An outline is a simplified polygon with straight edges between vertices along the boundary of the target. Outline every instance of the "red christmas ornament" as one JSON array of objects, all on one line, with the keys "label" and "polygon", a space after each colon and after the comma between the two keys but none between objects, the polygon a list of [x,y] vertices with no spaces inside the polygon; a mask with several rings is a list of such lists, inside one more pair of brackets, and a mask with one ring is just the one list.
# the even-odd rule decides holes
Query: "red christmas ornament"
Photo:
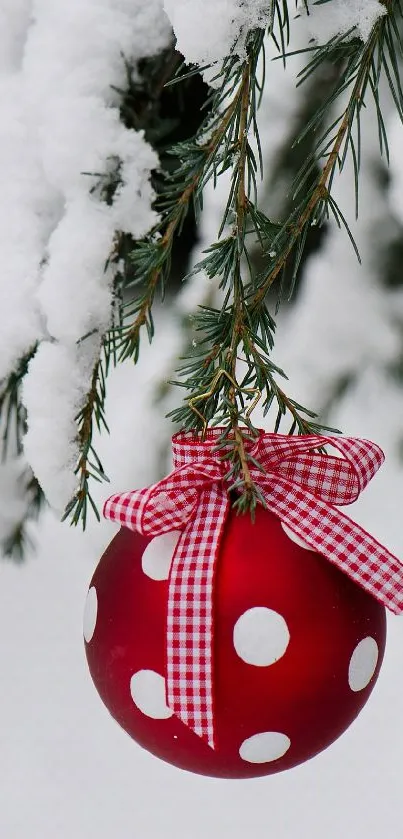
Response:
[{"label": "red christmas ornament", "polygon": [[[298,524],[291,489],[286,499],[293,528],[262,506],[257,509],[255,522],[218,505],[229,503],[224,488],[205,489],[211,478],[211,440],[205,461],[202,486],[192,460],[191,476],[185,464],[152,489],[111,499],[115,517],[152,534],[146,536],[123,527],[103,555],[90,584],[84,622],[87,660],[95,686],[114,719],[145,749],[180,768],[215,777],[242,778],[270,774],[290,768],[314,756],[341,735],[359,713],[374,687],[384,654],[386,631],[385,607],[369,592],[379,592],[384,603],[389,595],[395,611],[402,611],[403,573],[387,550],[377,570],[365,581],[369,561],[359,570],[367,591],[350,578],[358,573],[350,556],[349,575],[307,544],[301,534],[318,543],[329,538],[325,519],[318,523],[306,509]],[[347,540],[353,554],[371,537],[343,516],[337,511],[345,531],[333,521],[332,541]],[[204,589],[203,552],[214,571],[210,620],[209,624],[209,595]],[[269,458],[283,435],[264,435]],[[346,460],[328,458],[333,469],[344,469]],[[273,472],[267,472],[265,488],[268,498]],[[276,486],[286,480],[276,465]],[[317,483],[318,454],[312,454]],[[304,483],[311,486],[304,459]],[[373,540],[374,552],[384,550]],[[211,529],[216,527],[215,540],[210,539]]]}]

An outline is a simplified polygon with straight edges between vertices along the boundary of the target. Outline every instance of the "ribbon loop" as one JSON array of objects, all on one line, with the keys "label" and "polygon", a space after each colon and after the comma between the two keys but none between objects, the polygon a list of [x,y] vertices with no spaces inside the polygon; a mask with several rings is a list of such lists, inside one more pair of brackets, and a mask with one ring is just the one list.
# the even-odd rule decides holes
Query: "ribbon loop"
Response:
[{"label": "ribbon loop", "polygon": [[217,463],[207,460],[203,463],[183,466],[145,490],[136,490],[111,496],[105,503],[103,512],[104,516],[118,522],[127,527],[145,535],[151,535],[155,536],[176,529],[183,529],[197,507],[200,491],[206,486],[210,486],[216,481],[221,481],[222,470]]},{"label": "ribbon loop", "polygon": [[[174,713],[214,749],[214,731],[213,590],[216,561],[230,501],[224,479],[228,466],[217,446],[222,429],[209,430],[204,441],[183,431],[173,438],[174,472],[149,488],[112,496],[105,504],[104,515],[138,532],[155,536],[174,529],[182,530],[172,562],[169,581],[167,623],[167,701]],[[360,526],[345,516],[337,507],[355,500],[382,464],[384,456],[380,448],[368,440],[345,437],[302,436],[297,437],[260,432],[258,438],[246,440],[247,451],[263,467],[264,472],[251,465],[252,480],[259,486],[268,508],[315,550],[333,563],[380,602],[397,614],[403,613],[403,564]],[[325,454],[323,448],[330,445],[339,451],[340,456]]]},{"label": "ribbon loop", "polygon": [[358,480],[354,471],[348,463],[341,459],[330,455],[326,456],[328,462],[324,463],[325,455],[318,453],[301,453],[297,458],[293,458],[279,464],[276,471],[289,481],[307,489],[327,502],[333,504],[348,504],[356,500],[359,493]]},{"label": "ribbon loop", "polygon": [[[265,434],[262,449],[262,463],[267,471],[278,471],[290,480],[304,486],[331,504],[349,504],[356,500],[358,496],[375,474],[384,461],[384,455],[380,448],[370,441],[347,437],[336,437],[310,436],[290,437],[286,435]],[[339,450],[343,457],[337,457],[319,452],[317,449],[329,445]]]}]

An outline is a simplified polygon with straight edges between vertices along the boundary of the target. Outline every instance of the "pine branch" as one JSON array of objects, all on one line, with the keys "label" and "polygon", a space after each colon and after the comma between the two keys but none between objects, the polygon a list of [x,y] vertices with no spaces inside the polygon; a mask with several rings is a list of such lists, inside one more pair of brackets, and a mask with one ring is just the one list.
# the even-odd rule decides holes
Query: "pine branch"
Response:
[{"label": "pine branch", "polygon": [[[330,195],[330,188],[338,165],[340,173],[345,162],[346,155],[341,156],[342,146],[352,142],[351,137],[352,124],[355,117],[359,118],[359,111],[363,104],[363,94],[368,83],[368,77],[372,67],[373,55],[378,39],[373,35],[358,68],[356,81],[344,112],[338,120],[339,126],[329,152],[327,144],[315,159],[320,160],[322,156],[326,156],[327,160],[309,194],[308,199],[297,208],[297,212],[293,211],[271,243],[273,251],[285,241],[276,256],[275,264],[261,282],[251,301],[252,310],[261,306],[270,287],[284,269],[290,254],[311,223],[322,221],[326,214],[326,207],[330,202],[339,218],[344,219]],[[305,181],[306,170],[297,180],[294,195],[298,195]],[[321,139],[322,143],[327,137],[327,131]],[[333,100],[334,93],[327,105]],[[358,190],[358,178],[356,184]]]},{"label": "pine branch", "polygon": [[0,415],[2,423],[2,455],[3,461],[9,456],[21,455],[23,448],[23,438],[26,431],[26,412],[21,400],[21,386],[28,369],[29,363],[36,351],[37,346],[35,344],[20,360],[13,371],[0,384]]},{"label": "pine branch", "polygon": [[[149,252],[157,263],[152,269],[149,261],[142,277],[146,284],[146,290],[138,301],[129,304],[130,310],[135,312],[135,318],[131,324],[123,326],[121,330],[121,344],[120,361],[130,357],[137,363],[139,355],[140,331],[145,324],[150,342],[154,333],[154,329],[151,310],[157,288],[160,281],[164,292],[165,282],[170,272],[170,261],[174,236],[178,228],[182,224],[188,209],[189,203],[199,181],[196,175],[193,180],[187,185],[175,206],[175,212],[172,216],[161,239],[157,241],[155,249],[151,248]],[[140,280],[140,274],[136,274],[136,283]],[[134,258],[139,258],[138,250]]]},{"label": "pine branch", "polygon": [[19,563],[24,561],[28,548],[33,550],[35,546],[34,542],[29,533],[29,525],[32,521],[36,521],[44,505],[45,501],[43,492],[37,480],[28,467],[20,479],[22,486],[21,493],[24,497],[26,501],[26,507],[23,515],[20,520],[15,523],[10,533],[2,540],[1,547],[3,556]]},{"label": "pine branch", "polygon": [[[303,133],[314,132],[341,96],[349,93],[346,106],[330,127],[316,139],[313,157],[301,168],[294,190],[296,205],[283,223],[276,225],[259,210],[256,204],[256,180],[257,164],[247,138],[247,129],[253,129],[259,149],[255,99],[257,58],[262,45],[250,38],[247,61],[243,65],[237,96],[241,105],[237,113],[238,139],[234,144],[238,158],[226,161],[225,169],[232,165],[234,172],[219,237],[233,216],[234,222],[233,232],[210,246],[196,269],[204,271],[210,277],[220,276],[220,287],[226,291],[221,311],[206,307],[197,316],[197,327],[204,336],[200,342],[198,354],[188,359],[180,371],[183,386],[190,392],[183,407],[170,413],[174,420],[187,428],[205,428],[206,422],[224,424],[223,443],[233,439],[232,470],[240,496],[237,504],[241,510],[252,508],[253,489],[240,424],[246,425],[249,434],[253,432],[246,409],[245,391],[252,393],[257,389],[265,393],[264,412],[277,402],[276,432],[287,414],[292,418],[289,433],[310,434],[324,430],[313,413],[285,394],[276,381],[276,375],[285,375],[275,368],[270,359],[275,326],[267,310],[266,295],[274,280],[285,271],[290,254],[296,252],[292,287],[294,283],[310,224],[323,224],[332,212],[339,226],[344,225],[353,243],[347,224],[331,193],[335,173],[342,170],[349,151],[353,159],[356,187],[358,191],[359,155],[351,132],[356,124],[359,145],[359,115],[368,89],[378,107],[378,91],[382,67],[389,81],[386,47],[390,58],[393,53],[389,18],[380,18],[366,44],[351,43],[346,35],[322,47],[313,48],[313,56],[302,75],[303,81],[332,55],[338,61],[340,69],[334,88]],[[247,284],[241,279],[244,265],[251,270],[246,238],[254,232],[270,269],[258,278],[251,275]],[[240,384],[236,384],[236,363],[239,351],[246,361],[249,370]],[[305,195],[303,187],[315,166],[319,172]],[[395,73],[396,89],[401,90],[397,63],[390,59]],[[205,399],[204,416],[200,412],[200,399]],[[385,133],[380,129],[380,136],[385,149]],[[217,370],[228,371],[229,376],[217,375]],[[317,167],[321,159],[325,160],[323,167]],[[383,126],[378,108],[379,126]]]},{"label": "pine branch", "polygon": [[[20,360],[16,367],[7,378],[0,383],[0,415],[2,423],[2,457],[3,463],[20,457],[23,452],[23,440],[26,430],[26,411],[21,400],[21,393],[22,383],[28,369],[29,364],[36,351],[36,344]],[[3,556],[8,557],[18,562],[23,560],[28,546],[32,546],[32,541],[28,534],[29,523],[37,518],[44,501],[43,492],[37,480],[27,466],[18,480],[21,486],[21,498],[25,498],[26,502],[24,513],[19,521],[15,522],[11,531],[1,542],[1,549]]]},{"label": "pine branch", "polygon": [[93,368],[90,388],[83,406],[75,419],[78,427],[77,439],[79,451],[79,456],[75,472],[78,477],[78,488],[75,494],[66,507],[62,520],[70,518],[71,524],[76,525],[81,522],[83,529],[85,529],[89,504],[97,519],[100,520],[100,515],[90,489],[90,482],[94,480],[98,482],[109,481],[102,464],[93,445],[94,424],[100,433],[103,429],[109,432],[105,414],[106,381],[111,361],[110,345],[103,339],[98,357]]},{"label": "pine branch", "polygon": [[[145,242],[138,245],[133,251],[131,255],[136,285],[145,286],[145,290],[137,300],[130,302],[125,311],[126,318],[134,315],[134,320],[120,329],[120,361],[130,357],[137,361],[139,354],[140,330],[145,324],[150,341],[154,333],[151,310],[158,284],[161,284],[161,296],[164,296],[166,282],[170,275],[172,249],[175,236],[181,231],[192,200],[198,211],[201,201],[201,188],[215,171],[217,151],[224,141],[233,122],[239,103],[239,90],[217,121],[207,142],[199,143],[197,136],[193,142],[182,144],[173,148],[172,153],[185,161],[172,176],[167,178],[167,187],[157,207],[162,209],[162,218]],[[205,134],[206,126],[204,122],[199,135]]]},{"label": "pine branch", "polygon": [[[127,263],[132,254],[134,243],[124,232],[116,231],[112,249],[106,262],[105,270],[112,266],[114,270],[114,292],[112,314],[113,326],[101,339],[100,351],[92,372],[89,390],[83,405],[76,418],[79,455],[75,473],[78,478],[78,489],[64,510],[63,521],[69,517],[71,524],[86,526],[88,510],[92,510],[99,521],[100,515],[91,490],[91,481],[109,481],[103,465],[93,445],[94,429],[108,431],[105,413],[106,381],[111,364],[117,364],[117,334],[123,323],[122,294],[127,284]],[[180,56],[172,46],[155,59],[149,59],[145,63],[142,82],[133,82],[132,69],[126,61],[127,88],[116,91],[122,96],[121,117],[128,127],[143,130],[147,139],[157,136],[161,139],[165,132],[157,129],[160,105],[159,100],[165,84],[180,62]],[[158,279],[157,276],[154,287],[152,281],[141,300],[135,324],[129,338],[131,345],[136,341],[135,333],[139,334],[141,326],[147,324],[150,336],[153,331],[151,308]],[[93,190],[97,190],[102,200],[110,205],[120,184],[120,162],[117,158],[109,173],[103,176],[99,175]],[[94,177],[94,173],[84,173]]]},{"label": "pine branch", "polygon": [[[204,186],[211,179],[215,182],[223,172],[231,172],[230,186],[217,239],[206,250],[194,271],[203,271],[210,278],[219,278],[222,307],[200,306],[194,322],[201,339],[184,360],[177,384],[186,390],[184,404],[170,414],[182,428],[204,431],[208,423],[224,426],[219,445],[228,460],[228,481],[238,495],[237,506],[241,511],[252,510],[262,500],[252,480],[247,442],[257,434],[249,415],[257,394],[262,394],[264,414],[276,405],[275,431],[279,430],[285,418],[290,420],[288,434],[315,434],[323,430],[314,413],[293,400],[278,384],[277,378],[286,376],[271,360],[276,325],[267,308],[267,293],[275,281],[279,279],[278,301],[284,297],[286,270],[291,276],[287,296],[292,294],[311,224],[321,226],[331,216],[346,230],[359,258],[352,234],[332,192],[335,175],[342,170],[350,154],[357,196],[360,165],[360,113],[370,95],[375,104],[381,150],[387,154],[387,140],[379,98],[380,78],[386,78],[398,112],[403,117],[403,99],[397,50],[402,51],[398,21],[402,14],[399,5],[385,0],[389,15],[378,19],[366,44],[361,43],[351,31],[320,46],[308,46],[309,59],[298,80],[301,85],[329,61],[337,65],[333,86],[295,142],[310,138],[312,153],[299,169],[293,188],[291,209],[286,218],[278,222],[268,218],[258,206],[258,179],[263,170],[257,115],[264,79],[259,77],[265,34],[261,29],[248,34],[245,59],[240,62],[233,54],[223,61],[206,104],[206,115],[194,138],[174,145],[169,152],[180,163],[172,172],[163,174],[155,206],[161,220],[143,241],[131,244],[125,256],[127,266],[125,286],[133,296],[122,308],[121,322],[108,334],[120,360],[139,358],[141,336],[144,326],[151,341],[154,334],[152,307],[158,290],[163,298],[171,271],[172,251],[191,207],[197,216],[202,208]],[[96,367],[86,408],[79,418],[81,458],[78,467],[80,486],[73,515],[85,521],[87,500],[94,506],[88,491],[89,463],[94,406],[103,404],[104,393],[96,391],[100,368]],[[285,61],[290,23],[286,3],[275,2],[272,37]],[[251,239],[259,244],[264,268],[258,276],[253,275],[250,256]],[[198,70],[193,68],[174,79],[176,85],[192,77]],[[112,260],[120,259],[125,240],[118,240]],[[245,362],[246,371],[238,382],[238,360]],[[101,464],[96,460],[95,469],[101,478],[105,477]],[[331,125],[323,130],[332,112]],[[253,135],[256,151],[250,145]]]},{"label": "pine branch", "polygon": [[[172,418],[183,427],[204,429],[208,421],[224,426],[219,445],[225,448],[229,464],[227,476],[231,489],[238,492],[237,506],[240,511],[253,510],[260,498],[258,489],[251,478],[246,441],[257,434],[249,419],[250,402],[260,392],[265,395],[264,408],[268,410],[274,399],[278,405],[277,431],[283,415],[290,413],[292,421],[290,433],[313,433],[320,428],[319,424],[310,422],[308,418],[316,416],[285,395],[275,380],[275,375],[285,375],[272,362],[269,354],[274,342],[275,325],[265,306],[255,313],[248,304],[247,285],[243,279],[244,268],[249,266],[248,239],[256,235],[263,250],[270,250],[280,228],[260,212],[250,196],[257,193],[256,176],[258,165],[249,141],[249,132],[253,130],[259,150],[259,141],[256,117],[258,80],[257,69],[262,43],[261,32],[250,38],[247,58],[242,66],[234,98],[237,110],[236,127],[237,134],[231,136],[231,163],[233,171],[229,195],[219,236],[224,232],[226,222],[232,221],[232,230],[208,248],[203,259],[193,270],[202,270],[210,277],[221,277],[220,285],[225,294],[222,310],[204,306],[196,317],[196,327],[203,335],[196,353],[192,354],[180,371],[183,386],[190,392],[184,405],[171,413]],[[239,384],[236,380],[237,364],[239,353],[247,360],[248,372]]]},{"label": "pine branch", "polygon": [[[240,109],[238,139],[239,154],[235,206],[236,219],[234,232],[237,240],[237,247],[234,268],[233,313],[234,322],[231,343],[227,357],[232,379],[236,382],[236,374],[237,352],[244,320],[244,312],[243,291],[241,273],[242,269],[241,260],[244,248],[247,213],[246,174],[248,147],[247,135],[252,73],[251,61],[247,60],[243,70],[240,91]],[[238,413],[236,397],[237,388],[235,384],[230,386],[229,395],[229,401],[232,406],[230,413],[231,430],[234,437],[234,462],[240,466],[235,470],[231,478],[237,482],[242,475],[243,492],[240,498],[244,507],[253,510],[256,504],[256,492],[250,471],[243,437],[238,420]]]}]

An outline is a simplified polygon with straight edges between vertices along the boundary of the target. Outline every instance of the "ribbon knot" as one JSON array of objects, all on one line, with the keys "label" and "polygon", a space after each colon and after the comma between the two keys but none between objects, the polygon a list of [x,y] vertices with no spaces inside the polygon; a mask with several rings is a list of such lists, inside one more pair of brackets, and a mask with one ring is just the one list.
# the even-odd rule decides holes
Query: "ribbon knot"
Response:
[{"label": "ribbon knot", "polygon": [[[167,701],[174,713],[214,749],[213,596],[214,574],[225,522],[230,503],[225,478],[228,468],[225,449],[216,450],[221,429],[212,429],[204,442],[183,431],[173,437],[174,472],[149,488],[112,496],[104,505],[104,515],[142,534],[154,536],[176,529],[182,532],[171,564],[168,592],[167,628]],[[267,507],[311,547],[332,562],[380,602],[397,614],[403,613],[403,564],[368,533],[339,510],[338,506],[353,503],[384,461],[382,450],[370,441],[348,437],[290,436],[260,432],[257,439],[247,442],[247,451],[251,459],[251,476],[262,492]],[[338,449],[338,456],[324,454],[322,450],[326,444]],[[263,471],[253,464],[260,463]]]}]

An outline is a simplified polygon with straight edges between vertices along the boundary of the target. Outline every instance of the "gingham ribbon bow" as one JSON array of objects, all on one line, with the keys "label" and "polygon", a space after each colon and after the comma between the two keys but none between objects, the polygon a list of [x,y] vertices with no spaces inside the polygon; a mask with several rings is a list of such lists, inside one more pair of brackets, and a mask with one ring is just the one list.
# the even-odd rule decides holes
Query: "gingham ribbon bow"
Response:
[{"label": "gingham ribbon bow", "polygon": [[[142,534],[154,536],[176,529],[182,531],[170,568],[167,620],[167,699],[170,709],[192,730],[214,749],[213,634],[213,580],[222,532],[230,503],[224,478],[229,466],[215,446],[222,431],[214,428],[203,442],[188,433],[178,433],[173,439],[174,472],[149,488],[112,496],[105,504],[104,515]],[[315,550],[326,557],[388,608],[398,614],[403,613],[403,565],[371,536],[334,506],[353,503],[384,461],[382,449],[370,441],[345,437],[291,436],[261,433],[258,439],[248,445],[249,454],[264,468],[264,473],[252,465],[251,476],[262,492],[268,508]],[[325,445],[333,445],[343,457],[333,456],[317,451]]]}]

